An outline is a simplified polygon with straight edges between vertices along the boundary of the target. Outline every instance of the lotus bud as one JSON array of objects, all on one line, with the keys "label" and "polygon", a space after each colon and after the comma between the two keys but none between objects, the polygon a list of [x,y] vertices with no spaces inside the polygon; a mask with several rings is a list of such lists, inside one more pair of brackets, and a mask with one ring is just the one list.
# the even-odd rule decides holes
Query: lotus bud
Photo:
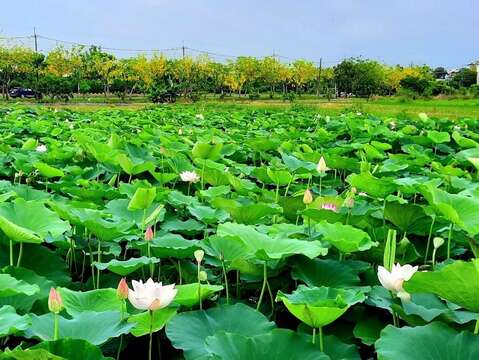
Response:
[{"label": "lotus bud", "polygon": [[179,127],[178,134],[181,135],[183,134],[183,130],[180,128]]},{"label": "lotus bud", "polygon": [[355,201],[353,197],[348,197],[345,199],[344,206],[346,206],[348,208],[353,208],[354,206]]},{"label": "lotus bud", "polygon": [[60,294],[56,289],[52,287],[50,290],[48,301],[48,307],[50,311],[56,314],[60,313],[63,309],[64,308],[62,299]]},{"label": "lotus bud", "polygon": [[145,232],[144,235],[144,240],[147,241],[152,241],[154,237],[154,233],[151,227],[148,227]]},{"label": "lotus bud", "polygon": [[117,297],[121,300],[126,300],[128,297],[129,289],[125,278],[122,278],[119,283],[117,289]]},{"label": "lotus bud", "polygon": [[313,201],[313,197],[312,192],[308,189],[306,189],[305,193],[304,191],[303,202],[306,206],[307,205],[311,204]]},{"label": "lotus bud", "polygon": [[317,171],[322,174],[323,174],[329,170],[330,170],[327,166],[325,160],[323,156],[322,155],[317,165]]},{"label": "lotus bud", "polygon": [[358,193],[357,192],[357,188],[356,187],[352,187],[351,189],[351,193],[354,194]]},{"label": "lotus bud", "polygon": [[205,282],[207,279],[207,273],[204,271],[200,271],[199,274],[199,281]]},{"label": "lotus bud", "polygon": [[443,245],[445,241],[444,240],[443,238],[439,237],[435,237],[433,240],[433,245],[435,249],[437,249]]},{"label": "lotus bud", "polygon": [[194,252],[194,256],[196,260],[196,261],[199,265],[202,261],[204,257],[204,251],[200,249]]}]

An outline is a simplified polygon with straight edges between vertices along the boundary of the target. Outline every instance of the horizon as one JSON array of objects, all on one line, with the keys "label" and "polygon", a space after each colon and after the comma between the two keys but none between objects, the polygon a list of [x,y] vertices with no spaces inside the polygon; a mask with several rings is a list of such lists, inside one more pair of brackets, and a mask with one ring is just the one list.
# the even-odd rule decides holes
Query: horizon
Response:
[{"label": "horizon", "polygon": [[[39,37],[39,51],[47,52],[60,43],[52,39],[89,45],[97,45],[119,57],[129,57],[142,52],[110,51],[106,48],[127,49],[177,49],[164,52],[166,56],[177,57],[181,55],[181,47],[185,45],[187,55],[196,55],[195,49],[211,52],[211,59],[221,62],[229,57],[244,56],[263,57],[275,54],[285,62],[295,59],[304,59],[318,63],[322,58],[323,66],[330,67],[344,59],[354,57],[375,60],[388,65],[428,65],[433,68],[440,66],[450,69],[464,67],[479,58],[472,45],[479,35],[479,30],[474,25],[474,15],[479,9],[479,4],[469,0],[456,1],[444,11],[435,11],[435,0],[426,0],[419,3],[407,0],[399,4],[385,5],[376,0],[367,0],[361,6],[352,0],[319,4],[307,1],[292,5],[284,0],[273,2],[268,0],[258,4],[248,0],[238,4],[226,4],[218,0],[187,2],[174,2],[170,0],[106,1],[99,3],[89,1],[64,3],[57,0],[47,0],[40,3],[33,0],[26,0],[19,4],[7,3],[0,17],[0,37],[31,36],[34,26]],[[15,40],[10,43],[33,47],[33,38]]]}]

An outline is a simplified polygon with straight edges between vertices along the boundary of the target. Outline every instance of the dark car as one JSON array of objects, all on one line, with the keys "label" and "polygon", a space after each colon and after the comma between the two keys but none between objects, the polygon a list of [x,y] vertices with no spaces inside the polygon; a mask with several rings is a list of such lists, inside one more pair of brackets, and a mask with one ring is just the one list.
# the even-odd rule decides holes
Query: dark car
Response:
[{"label": "dark car", "polygon": [[9,96],[12,98],[41,98],[41,94],[31,89],[25,88],[16,87],[9,90]]}]

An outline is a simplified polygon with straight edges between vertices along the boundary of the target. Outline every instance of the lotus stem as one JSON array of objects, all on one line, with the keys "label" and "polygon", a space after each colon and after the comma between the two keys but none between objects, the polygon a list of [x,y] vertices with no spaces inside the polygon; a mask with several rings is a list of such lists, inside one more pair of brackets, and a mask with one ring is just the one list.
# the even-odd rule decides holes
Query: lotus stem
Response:
[{"label": "lotus stem", "polygon": [[264,264],[263,277],[263,282],[261,290],[260,295],[256,309],[258,311],[262,302],[266,286],[267,280],[267,265],[265,260]]},{"label": "lotus stem", "polygon": [[54,313],[54,328],[53,341],[54,341],[58,340],[59,334],[59,315],[56,313]]},{"label": "lotus stem", "polygon": [[191,182],[188,182],[188,186],[187,193],[188,197],[190,194]]},{"label": "lotus stem", "polygon": [[474,335],[478,335],[479,333],[479,319],[477,319],[476,322],[474,330]]},{"label": "lotus stem", "polygon": [[312,342],[312,344],[315,344],[316,332],[316,328],[313,327]]},{"label": "lotus stem", "polygon": [[451,221],[449,228],[448,236],[447,249],[447,257],[448,261],[450,259],[451,241],[453,225]]},{"label": "lotus stem", "polygon": [[13,242],[10,238],[9,244],[9,248],[10,262],[10,266],[13,266]]},{"label": "lotus stem", "polygon": [[319,196],[322,196],[322,177],[320,173],[319,186]]},{"label": "lotus stem", "polygon": [[19,252],[17,261],[17,265],[15,266],[20,267],[21,262],[23,253],[23,244],[24,243],[20,242],[19,247]]},{"label": "lotus stem", "polygon": [[182,260],[178,259],[178,266],[179,282],[180,286],[182,283],[182,274],[181,265],[181,261]]},{"label": "lotus stem", "polygon": [[154,270],[154,265],[152,261],[151,260],[151,245],[149,241],[147,244],[147,253],[150,263],[149,268],[150,266],[150,277],[153,278]]},{"label": "lotus stem", "polygon": [[240,272],[238,269],[236,272],[236,297],[239,298],[240,298]]},{"label": "lotus stem", "polygon": [[428,238],[427,242],[425,255],[424,260],[424,264],[425,266],[427,262],[428,252],[429,254],[430,245],[432,237],[433,228],[435,223],[436,216],[434,215],[432,218],[431,226],[430,226]]},{"label": "lotus stem", "polygon": [[198,262],[197,265],[197,270],[198,288],[198,297],[200,310],[202,310],[202,306],[201,289],[200,271],[200,262]]},{"label": "lotus stem", "polygon": [[224,263],[224,261],[221,261],[222,267],[224,278],[225,287],[226,293],[226,301],[229,306],[229,289],[227,275]]},{"label": "lotus stem", "polygon": [[273,315],[274,311],[274,300],[273,296],[269,282],[270,281],[266,281],[266,285],[268,290],[269,298],[270,296],[271,308],[271,316]]},{"label": "lotus stem", "polygon": [[149,314],[150,321],[149,336],[149,348],[148,359],[151,360],[152,358],[152,348],[153,330],[153,314],[152,310],[148,310]]},{"label": "lotus stem", "polygon": [[[98,239],[98,251],[97,258],[98,263],[101,263],[101,240]],[[98,267],[97,271],[96,286],[97,289],[101,288],[100,287],[100,275],[101,271]]]},{"label": "lotus stem", "polygon": [[323,352],[324,352],[323,334],[323,330],[322,327],[319,327],[319,333],[320,347],[320,351]]},{"label": "lotus stem", "polygon": [[436,255],[437,248],[434,248],[432,254],[432,268],[434,271],[435,267],[435,263]]}]

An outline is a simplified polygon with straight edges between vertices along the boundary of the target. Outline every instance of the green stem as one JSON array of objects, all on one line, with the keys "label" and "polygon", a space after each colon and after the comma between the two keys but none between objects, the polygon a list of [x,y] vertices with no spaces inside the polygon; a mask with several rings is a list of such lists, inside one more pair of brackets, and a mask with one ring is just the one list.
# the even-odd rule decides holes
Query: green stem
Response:
[{"label": "green stem", "polygon": [[13,242],[11,239],[9,242],[9,246],[10,262],[10,266],[13,266]]},{"label": "green stem", "polygon": [[147,246],[147,254],[150,261],[150,277],[153,278],[154,272],[154,264],[155,263],[151,262],[151,246],[150,241],[148,241]]},{"label": "green stem", "polygon": [[239,300],[240,296],[240,272],[238,269],[236,272],[236,296]]},{"label": "green stem", "polygon": [[182,275],[181,264],[181,260],[178,260],[178,265],[179,281],[180,286],[182,283]]},{"label": "green stem", "polygon": [[312,340],[312,344],[315,344],[316,332],[316,328],[313,328]]},{"label": "green stem", "polygon": [[474,335],[475,335],[479,334],[479,319],[477,319],[476,322],[474,330]]},{"label": "green stem", "polygon": [[54,330],[53,341],[54,341],[58,340],[59,334],[59,317],[57,313],[54,313]]},{"label": "green stem", "polygon": [[19,247],[19,252],[17,261],[17,265],[15,266],[20,267],[21,262],[22,258],[23,250],[23,244],[21,241]]},{"label": "green stem", "polygon": [[434,271],[435,267],[435,263],[436,251],[438,249],[434,248],[432,254],[432,268]]},{"label": "green stem", "polygon": [[225,287],[226,293],[226,301],[229,306],[229,289],[227,275],[224,263],[224,261],[222,261],[222,267],[224,278]]},{"label": "green stem", "polygon": [[322,176],[320,173],[319,186],[319,195],[322,196]]},{"label": "green stem", "polygon": [[433,228],[435,223],[435,218],[436,218],[435,214],[432,218],[431,226],[430,227],[429,232],[426,249],[424,260],[424,263],[426,266],[428,254],[429,253],[430,245],[432,237]]},{"label": "green stem", "polygon": [[449,228],[448,236],[447,251],[447,257],[448,261],[450,259],[451,241],[453,225],[451,221]]},{"label": "green stem", "polygon": [[[98,250],[97,259],[98,263],[101,263],[101,242],[98,238]],[[100,287],[100,270],[98,267],[97,271],[96,286],[97,289],[101,288]]]},{"label": "green stem", "polygon": [[202,310],[202,306],[201,289],[200,272],[200,264],[199,262],[197,266],[197,270],[198,288],[198,298],[199,302],[200,310]]},{"label": "green stem", "polygon": [[120,341],[119,346],[117,352],[116,360],[119,360],[120,358],[121,351],[123,343],[123,333],[120,337]]},{"label": "green stem", "polygon": [[323,332],[322,327],[319,327],[319,331],[320,347],[320,351],[323,352],[324,352],[323,334]]},{"label": "green stem", "polygon": [[264,294],[266,288],[267,276],[267,265],[265,260],[264,264],[263,277],[263,282],[261,290],[260,295],[256,309],[257,310],[259,310]]},{"label": "green stem", "polygon": [[150,319],[149,338],[149,348],[148,359],[151,360],[152,358],[152,348],[153,330],[153,312],[150,310],[148,310]]}]

